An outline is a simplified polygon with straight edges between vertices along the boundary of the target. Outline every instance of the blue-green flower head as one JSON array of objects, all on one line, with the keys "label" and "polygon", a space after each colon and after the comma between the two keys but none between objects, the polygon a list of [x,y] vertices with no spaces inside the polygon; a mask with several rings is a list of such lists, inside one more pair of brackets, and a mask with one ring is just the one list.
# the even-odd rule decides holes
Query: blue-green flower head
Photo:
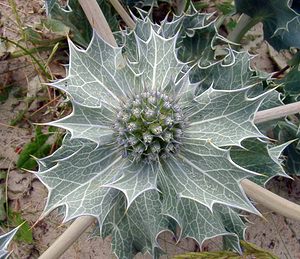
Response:
[{"label": "blue-green flower head", "polygon": [[169,96],[158,91],[146,91],[127,100],[118,112],[113,128],[115,132],[114,136],[123,152],[123,156],[134,161],[153,162],[161,159],[165,159],[171,155],[175,155],[179,149],[181,142],[182,135],[187,123],[184,119],[184,115],[182,110],[175,99],[169,97]]},{"label": "blue-green flower head", "polygon": [[[253,117],[266,94],[250,94],[254,82],[248,83],[241,73],[222,88],[215,86],[219,81],[210,78],[209,87],[199,91],[206,77],[202,78],[201,82],[191,83],[190,78],[196,67],[180,61],[177,56],[177,52],[183,41],[184,28],[182,24],[190,25],[186,19],[190,19],[194,22],[198,19],[197,30],[201,31],[200,22],[205,21],[206,15],[197,13],[184,17],[177,17],[170,23],[166,21],[160,26],[152,24],[148,18],[138,21],[135,30],[123,36],[124,47],[112,47],[95,34],[87,50],[80,49],[70,42],[70,63],[68,77],[51,85],[68,92],[73,105],[73,111],[69,116],[49,124],[67,129],[71,133],[66,135],[62,145],[52,156],[39,160],[40,169],[37,175],[50,191],[44,214],[59,206],[65,206],[65,221],[83,215],[92,215],[97,218],[102,238],[110,234],[113,238],[112,249],[119,258],[131,258],[139,251],[148,252],[155,257],[161,250],[156,237],[165,230],[173,231],[176,223],[181,229],[179,238],[192,237],[201,245],[206,239],[219,235],[226,237],[228,242],[237,249],[239,238],[243,238],[244,224],[233,208],[258,213],[245,195],[240,185],[240,181],[247,177],[251,177],[256,174],[233,163],[227,148],[233,146],[240,146],[242,141],[248,138],[264,137],[253,123]],[[215,75],[218,70],[221,74],[226,68],[233,75],[231,68],[214,61],[208,69]],[[212,51],[209,43],[206,54]],[[172,33],[172,26],[176,27],[176,33]],[[209,30],[206,24],[204,30]]]}]

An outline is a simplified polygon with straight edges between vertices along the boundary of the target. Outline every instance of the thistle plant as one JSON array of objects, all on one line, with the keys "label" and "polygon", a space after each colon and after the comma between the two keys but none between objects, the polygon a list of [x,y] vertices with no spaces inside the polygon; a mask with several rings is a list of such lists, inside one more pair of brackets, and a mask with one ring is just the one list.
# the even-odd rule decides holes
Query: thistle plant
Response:
[{"label": "thistle plant", "polygon": [[[245,178],[265,176],[262,184],[275,175],[285,175],[278,160],[283,147],[273,147],[253,123],[254,116],[261,105],[268,106],[279,96],[272,91],[265,91],[249,66],[251,57],[247,52],[234,52],[216,31],[210,15],[193,12],[173,18],[171,22],[164,20],[161,25],[153,24],[147,16],[136,20],[135,30],[120,34],[121,47],[112,47],[95,33],[87,50],[78,48],[70,41],[70,63],[67,77],[51,85],[66,92],[73,106],[73,112],[67,117],[47,124],[64,128],[68,130],[61,147],[54,154],[39,161],[38,177],[48,187],[49,193],[43,217],[57,207],[64,207],[65,221],[84,215],[91,215],[97,218],[99,234],[103,237],[112,236],[112,249],[118,258],[131,258],[138,252],[149,253],[156,259],[162,252],[157,236],[164,231],[172,231],[178,240],[187,237],[193,238],[201,247],[205,240],[217,236],[223,236],[225,248],[241,252],[239,240],[244,238],[245,224],[240,211],[259,213],[245,195],[240,183]],[[222,58],[215,59],[216,44],[222,43]],[[252,168],[246,168],[245,159],[252,162]],[[262,171],[261,165],[267,161],[269,166]],[[255,146],[259,147],[255,153]]]}]

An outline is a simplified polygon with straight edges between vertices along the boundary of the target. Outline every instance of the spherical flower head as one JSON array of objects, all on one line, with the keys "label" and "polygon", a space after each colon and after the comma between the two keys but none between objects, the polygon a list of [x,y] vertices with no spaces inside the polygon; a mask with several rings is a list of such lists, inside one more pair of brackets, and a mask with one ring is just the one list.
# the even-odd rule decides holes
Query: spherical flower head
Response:
[{"label": "spherical flower head", "polygon": [[184,130],[183,112],[177,102],[170,98],[165,94],[158,91],[151,91],[153,92],[144,91],[139,95],[128,99],[117,114],[113,128],[115,133],[114,135],[120,147],[122,148],[124,156],[134,161],[144,161],[149,162],[167,158],[171,154],[176,154],[179,148]]}]

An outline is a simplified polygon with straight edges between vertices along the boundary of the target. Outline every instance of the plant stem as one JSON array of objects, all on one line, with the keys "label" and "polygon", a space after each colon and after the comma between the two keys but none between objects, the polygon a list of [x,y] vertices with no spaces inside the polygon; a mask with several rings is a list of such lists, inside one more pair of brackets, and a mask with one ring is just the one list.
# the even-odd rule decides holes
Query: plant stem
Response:
[{"label": "plant stem", "polygon": [[25,40],[26,42],[26,35],[25,35],[23,27],[19,14],[18,15],[17,5],[15,1],[16,0],[8,0],[10,6],[11,6],[13,13],[15,17],[16,22],[20,30],[22,35],[21,35],[24,41]]},{"label": "plant stem", "polygon": [[298,102],[297,102],[281,106],[265,110],[257,112],[254,119],[254,123],[258,124],[264,122],[269,121],[283,117],[297,113],[299,113],[300,111],[300,101]]},{"label": "plant stem", "polygon": [[256,184],[247,179],[245,179],[241,181],[242,186],[245,191],[247,195],[255,201],[261,204],[266,208],[270,209],[272,211],[276,212],[281,215],[286,217],[300,221],[300,205],[291,202]]},{"label": "plant stem", "polygon": [[287,64],[284,68],[277,72],[272,75],[272,78],[276,79],[274,78],[279,78],[280,76],[281,75],[287,70],[291,67],[288,65]]},{"label": "plant stem", "polygon": [[91,216],[84,216],[77,218],[63,234],[57,239],[55,241],[39,258],[40,259],[57,259],[76,241],[86,229],[94,223],[95,219],[95,217]]},{"label": "plant stem", "polygon": [[85,13],[88,20],[94,30],[107,42],[111,45],[115,47],[117,46],[117,44],[114,37],[112,32],[103,13],[96,0],[88,0],[90,1],[83,0],[79,0],[79,2],[82,8]]},{"label": "plant stem", "polygon": [[236,26],[232,32],[230,32],[227,38],[229,40],[232,42],[239,44],[241,41],[241,40],[243,37],[248,31],[250,29],[260,21],[258,19],[254,19],[249,16],[245,14],[242,14],[240,17],[238,22]]},{"label": "plant stem", "polygon": [[59,43],[60,43],[60,49],[65,48],[67,45],[65,43],[61,42],[57,42],[57,43],[54,44],[49,44],[46,46],[39,46],[29,49],[27,49],[27,52],[25,52],[22,50],[20,50],[10,53],[9,57],[12,58],[17,58],[22,57],[26,55],[29,55],[29,53],[34,54],[34,53],[46,51],[53,50],[54,47]]},{"label": "plant stem", "polygon": [[135,23],[124,8],[123,7],[118,0],[110,0],[110,2],[113,6],[117,12],[119,14],[126,24],[130,29],[134,29],[135,25]]}]

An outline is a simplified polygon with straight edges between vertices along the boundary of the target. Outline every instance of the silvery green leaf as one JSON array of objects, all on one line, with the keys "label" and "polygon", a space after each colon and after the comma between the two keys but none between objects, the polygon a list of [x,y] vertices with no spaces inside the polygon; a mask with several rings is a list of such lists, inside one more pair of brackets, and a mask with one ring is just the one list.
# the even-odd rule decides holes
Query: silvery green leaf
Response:
[{"label": "silvery green leaf", "polygon": [[146,41],[141,39],[137,37],[137,44],[139,48],[139,61],[137,66],[133,66],[133,70],[138,74],[142,74],[142,81],[145,87],[152,90],[158,89],[159,90],[163,90],[167,85],[171,81],[175,81],[176,77],[180,72],[184,65],[184,64],[179,61],[176,55],[175,48],[176,50],[176,43],[177,37],[175,36],[169,39],[164,38],[160,36],[151,27],[151,32],[149,37]]},{"label": "silvery green leaf", "polygon": [[[110,145],[99,146],[93,142],[86,140],[81,140],[81,146],[74,151],[72,155],[67,156],[57,160],[55,165],[46,170],[41,171],[38,175],[39,179],[49,188],[48,200],[44,212],[45,215],[54,208],[61,206],[66,206],[66,220],[70,219],[77,215],[87,214],[96,216],[99,220],[102,223],[118,195],[119,191],[102,186],[116,179],[121,176],[120,167],[120,155],[117,149]],[[76,142],[73,146],[65,142],[60,149],[60,153],[69,152],[70,149],[75,148],[79,141],[75,140],[69,140],[69,143]]]},{"label": "silvery green leaf", "polygon": [[281,153],[286,147],[290,143],[286,143],[282,145],[273,147],[269,144],[258,139],[247,139],[242,142],[242,147],[232,147],[230,150],[230,155],[233,161],[242,167],[260,174],[260,176],[255,176],[250,179],[262,185],[264,185],[272,178],[276,176],[281,176],[288,177],[285,172],[281,164],[278,159]]},{"label": "silvery green leaf", "polygon": [[107,106],[106,109],[113,109],[108,106],[118,107],[121,99],[126,98],[128,94],[132,93],[132,85],[134,86],[136,82],[135,76],[124,63],[121,48],[111,46],[106,43],[95,34],[87,50],[83,50],[78,48],[72,43],[69,44],[70,52],[70,60],[69,75],[64,79],[53,83],[52,85],[69,93],[76,102],[81,105],[93,107],[100,107],[104,102]]},{"label": "silvery green leaf", "polygon": [[296,98],[299,97],[300,93],[299,85],[300,81],[300,65],[295,65],[297,66],[292,67],[290,71],[286,74],[282,80],[279,80],[280,83],[284,84],[284,91],[286,95],[288,95],[296,97]]},{"label": "silvery green leaf", "polygon": [[198,64],[191,69],[190,78],[192,82],[201,82],[199,88],[199,92],[203,92],[213,85],[213,88],[223,90],[230,90],[239,89],[251,85],[260,81],[260,77],[253,76],[254,72],[250,67],[250,61],[254,57],[247,52],[238,52],[232,49],[231,50],[230,42],[219,34],[216,29],[216,20],[212,19],[212,14],[205,14],[196,12],[194,8],[191,8],[191,12],[185,16],[180,16],[181,20],[177,17],[171,22],[164,21],[161,25],[166,27],[164,31],[170,32],[169,27],[173,28],[178,26],[170,26],[174,23],[182,22],[182,28],[180,34],[180,39],[177,44],[179,48],[179,58],[184,61]]},{"label": "silvery green leaf", "polygon": [[235,0],[236,10],[240,13],[244,13],[255,19],[259,20],[263,23],[264,37],[276,50],[287,49],[291,47],[300,48],[300,17],[298,13],[289,7],[289,0],[264,0],[266,1],[254,0],[247,1],[239,0]]},{"label": "silvery green leaf", "polygon": [[[151,23],[147,15],[145,20],[136,18],[136,25],[135,34],[144,41],[150,38],[151,28],[159,35],[169,40],[177,36],[176,47],[178,50],[178,56],[180,60],[190,62],[195,60],[204,59],[203,54],[207,55],[209,52],[210,62],[212,64],[216,62],[212,60],[214,55],[213,49],[210,49],[212,40],[217,41],[222,37],[218,35],[216,37],[216,30],[214,26],[215,21],[211,19],[212,14],[197,13],[193,7],[190,12],[183,16],[174,16],[173,21],[168,21],[167,17],[161,22],[161,26]],[[136,58],[137,49],[136,40],[133,34],[128,34],[126,41],[132,46],[128,49],[125,45],[126,56],[128,56],[131,61],[137,61]],[[194,74],[197,74],[198,70],[194,69],[193,69],[191,77],[194,78]],[[201,41],[201,47],[193,45]],[[195,34],[195,30],[198,34],[197,37],[192,38]],[[207,41],[203,42],[203,38],[207,39]],[[193,80],[198,82],[195,77]],[[190,41],[191,45],[188,45]]]},{"label": "silvery green leaf", "polygon": [[249,87],[232,91],[216,90],[211,87],[200,95],[194,98],[189,107],[187,107],[188,113],[189,126],[187,130],[187,138],[199,140],[209,140],[218,146],[239,145],[245,137],[263,137],[254,124],[253,121],[254,114],[267,94],[264,94],[250,99],[247,94]]},{"label": "silvery green leaf", "polygon": [[253,70],[250,69],[250,61],[253,57],[247,52],[237,52],[230,49],[228,52],[228,56],[211,66],[202,68],[196,65],[192,72],[192,81],[201,82],[201,88],[205,90],[209,88],[212,85],[214,89],[227,90],[233,90],[243,88],[253,84],[259,81],[259,77],[253,77]]},{"label": "silvery green leaf", "polygon": [[[260,107],[259,106],[259,110],[265,110],[280,106],[284,105],[284,104],[281,99],[282,94],[279,92],[275,91],[271,91],[269,94],[268,98],[265,98],[262,103]],[[261,88],[256,95],[260,93],[260,94],[264,92],[263,88],[262,90]]]},{"label": "silvery green leaf", "polygon": [[[173,18],[170,22],[167,17],[161,22],[161,26],[158,29],[159,33],[164,37],[169,38],[174,36],[179,33],[181,36],[181,38],[185,38],[188,34],[189,37],[195,36],[194,35],[197,30],[205,30],[205,28],[210,26],[215,23],[211,13],[199,13],[195,10],[191,3],[191,6],[185,15],[181,15],[177,16],[175,14]],[[181,40],[179,41],[180,47],[186,47],[182,44]],[[200,54],[202,49],[199,49],[198,55]],[[213,30],[215,34],[216,34],[216,30]],[[215,36],[215,35],[212,35],[212,39]],[[181,25],[181,27],[178,26]],[[181,51],[183,50],[178,50]]]},{"label": "silvery green leaf", "polygon": [[18,230],[19,229],[17,226],[16,228],[0,236],[0,259],[5,259],[9,257],[9,252],[7,250],[8,246],[10,242],[11,241]]},{"label": "silvery green leaf", "polygon": [[[188,61],[192,62],[197,63],[202,67],[206,67],[210,66],[216,62],[214,49],[216,45],[223,43],[226,41],[225,39],[216,33],[216,30],[214,20],[209,23],[204,25],[203,27],[197,28],[194,30],[190,29],[189,31],[187,28],[187,33],[185,37],[184,36],[179,44],[179,50],[178,55],[180,60],[187,62]],[[209,17],[205,17],[206,20]]]},{"label": "silvery green leaf", "polygon": [[256,210],[246,197],[240,186],[239,182],[243,179],[250,176],[251,172],[244,170],[233,163],[229,157],[229,151],[221,149],[209,142],[195,139],[184,139],[184,145],[178,157],[171,157],[162,164],[164,171],[165,177],[171,185],[176,186],[176,190],[179,196],[183,198],[191,199],[206,206],[212,210],[215,203],[220,203],[256,213]]},{"label": "silvery green leaf", "polygon": [[51,155],[37,160],[39,166],[39,170],[42,171],[46,170],[56,165],[58,161],[68,157],[71,156],[84,145],[84,140],[80,139],[75,139],[71,140],[71,134],[66,134],[64,137],[62,147],[57,150]]},{"label": "silvery green leaf", "polygon": [[[201,248],[203,242],[209,238],[219,235],[223,236],[225,248],[237,251],[237,252],[241,253],[241,249],[239,243],[240,239],[244,239],[244,231],[246,226],[238,214],[227,206],[220,204],[215,204],[213,207],[213,212],[198,202],[194,200],[182,197],[183,195],[181,190],[176,183],[172,184],[165,174],[160,174],[160,185],[162,192],[166,193],[163,205],[163,213],[175,219],[181,229],[181,233],[179,238],[190,237],[194,238],[198,242]],[[206,160],[211,161],[212,165],[215,161],[211,159],[219,160],[214,154],[210,152],[211,158]],[[189,190],[194,190],[196,189],[190,186]],[[203,161],[199,160],[199,164],[203,164]],[[223,155],[227,153],[224,150]],[[184,182],[188,185],[190,182]]]},{"label": "silvery green leaf", "polygon": [[180,233],[178,239],[179,240],[186,237],[190,237],[195,239],[201,247],[204,241],[215,236],[222,235],[226,235],[230,234],[225,229],[225,227],[222,223],[221,219],[218,214],[214,213],[207,207],[201,204],[194,200],[186,198],[180,197],[180,192],[177,191],[177,186],[169,183],[169,181],[165,175],[161,173],[160,178],[160,187],[162,192],[166,194],[163,203],[162,213],[172,218],[177,222],[180,227]]},{"label": "silvery green leaf", "polygon": [[126,200],[124,196],[125,195],[119,195],[108,214],[106,216],[104,222],[101,222],[101,226],[99,225],[97,230],[93,231],[98,234],[104,239],[109,236],[111,236],[113,232],[116,228],[117,224],[121,221],[124,216],[126,212]]},{"label": "silvery green leaf", "polygon": [[[230,50],[230,42],[226,38],[219,34],[216,28],[216,19],[214,19],[212,14],[208,14],[198,13],[196,9],[192,5],[188,13],[184,18],[182,27],[181,39],[178,43],[179,50],[178,55],[181,61],[196,63],[200,68],[206,68],[218,63],[221,59],[225,58],[229,60],[232,53]],[[194,77],[195,72],[190,75]]]},{"label": "silvery green leaf", "polygon": [[127,64],[122,55],[122,48],[110,46],[97,36],[94,36],[90,45],[85,51],[77,48],[70,42],[70,59],[71,64],[68,77],[52,84],[54,86],[68,92],[73,98],[75,102],[85,106],[99,107],[104,103],[115,108],[119,106],[121,101],[135,94],[143,87],[150,89],[164,89],[169,82],[174,80],[181,70],[184,65],[177,59],[175,49],[176,37],[169,39],[165,39],[160,36],[151,28],[151,32],[148,39],[145,41],[137,37],[136,39],[139,50],[138,62]]},{"label": "silvery green leaf", "polygon": [[112,136],[113,132],[112,128],[113,122],[113,118],[116,116],[114,112],[108,109],[104,106],[100,108],[91,108],[83,106],[73,103],[73,112],[69,115],[61,119],[48,123],[48,125],[59,127],[63,128],[70,131],[73,138],[84,138],[102,144],[107,143],[112,141]]},{"label": "silvery green leaf", "polygon": [[247,226],[241,217],[236,210],[233,209],[228,207],[221,204],[217,204],[215,207],[215,213],[219,215],[222,220],[222,223],[226,226],[226,230],[231,233],[234,233],[234,235],[224,235],[223,238],[224,244],[224,248],[227,250],[232,250],[242,254],[242,250],[240,244],[240,240],[244,240],[245,238],[245,231]]},{"label": "silvery green leaf", "polygon": [[174,19],[173,17],[172,21],[168,21],[168,19],[167,17],[162,21],[160,26],[158,26],[156,31],[162,36],[165,38],[171,38],[175,36],[176,34],[180,33],[180,34],[182,33],[181,30],[184,30],[183,23],[183,19],[187,18],[184,16],[175,16],[174,14]]},{"label": "silvery green leaf", "polygon": [[123,174],[120,178],[113,182],[105,185],[107,187],[118,189],[124,193],[126,197],[127,203],[127,207],[130,207],[131,203],[139,196],[144,192],[150,190],[157,190],[157,175],[159,170],[158,164],[154,163],[155,164],[146,163],[142,164],[136,163],[126,163],[121,170]]},{"label": "silvery green leaf", "polygon": [[[226,39],[217,33],[215,26],[215,19],[212,18],[214,14],[206,13],[198,13],[192,4],[185,15],[178,16],[174,15],[173,19],[170,21],[166,18],[162,21],[160,26],[156,25],[152,25],[155,31],[160,35],[168,39],[174,37],[175,35],[179,35],[177,43],[178,53],[179,59],[185,62],[195,62],[204,63],[207,65],[213,64],[217,60],[213,61],[215,55],[214,50],[218,44],[225,44],[229,42]],[[140,28],[137,28],[137,34],[141,39],[145,40],[144,34],[149,34],[149,22],[138,19],[136,21]],[[144,25],[142,30],[142,25]],[[227,53],[224,48],[225,53]]]},{"label": "silvery green leaf", "polygon": [[138,251],[142,251],[144,253],[148,252],[153,255],[154,259],[160,253],[160,249],[157,238],[160,233],[168,228],[169,223],[166,217],[161,214],[161,203],[158,192],[154,191],[148,191],[142,193],[132,204],[131,206],[121,219],[115,223],[115,226],[112,232],[113,239],[112,244],[112,248],[115,254],[120,258],[132,258]]},{"label": "silvery green leaf", "polygon": [[274,131],[276,139],[278,139],[279,143],[280,144],[284,145],[284,143],[288,143],[291,144],[287,146],[283,153],[284,156],[286,156],[286,159],[284,163],[286,173],[290,175],[300,175],[300,156],[299,139],[300,137],[299,130],[298,126],[286,120],[286,121],[279,121],[277,127],[275,127]]}]

